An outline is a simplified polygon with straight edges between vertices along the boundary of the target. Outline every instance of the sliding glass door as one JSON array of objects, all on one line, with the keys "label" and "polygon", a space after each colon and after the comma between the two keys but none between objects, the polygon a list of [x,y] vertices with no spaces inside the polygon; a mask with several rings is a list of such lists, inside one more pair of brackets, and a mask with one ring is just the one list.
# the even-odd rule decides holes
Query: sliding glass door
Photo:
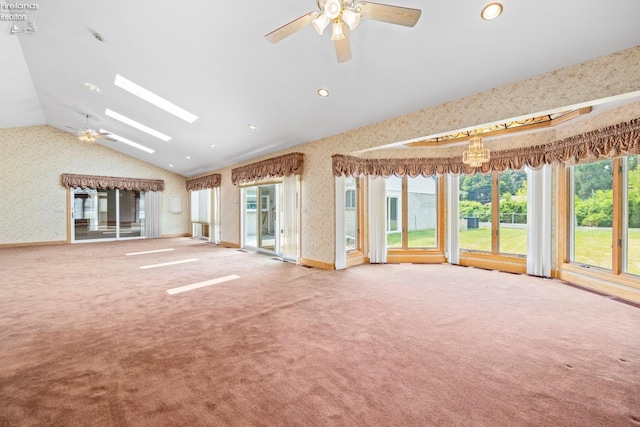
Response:
[{"label": "sliding glass door", "polygon": [[103,240],[109,240],[144,237],[146,235],[144,224],[145,212],[143,191],[134,191],[99,189],[72,189],[72,241]]},{"label": "sliding glass door", "polygon": [[298,262],[299,216],[299,180],[295,176],[284,178],[282,183],[272,183],[261,185],[242,187],[242,247],[245,248],[276,255],[290,261]]},{"label": "sliding glass door", "polygon": [[272,253],[276,253],[277,243],[278,238],[277,227],[278,222],[277,195],[279,193],[281,184],[273,184],[261,186],[247,187],[243,189],[243,204],[244,208],[243,217],[243,246],[252,249],[257,249]]}]

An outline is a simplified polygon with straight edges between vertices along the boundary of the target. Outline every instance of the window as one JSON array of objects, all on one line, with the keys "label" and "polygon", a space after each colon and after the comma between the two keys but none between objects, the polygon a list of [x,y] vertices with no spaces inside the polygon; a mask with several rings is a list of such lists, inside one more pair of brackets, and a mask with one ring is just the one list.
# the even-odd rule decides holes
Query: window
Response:
[{"label": "window", "polygon": [[460,249],[500,254],[526,256],[527,248],[527,176],[525,171],[518,171],[508,170],[500,173],[494,171],[489,175],[476,174],[463,176],[460,180],[460,195],[459,208],[461,227],[459,237]]},{"label": "window", "polygon": [[623,272],[640,275],[640,169],[638,166],[640,156],[630,156],[624,159],[623,166],[623,189],[626,189],[625,194],[625,211],[623,225],[623,240],[626,244],[624,246],[623,261]]},{"label": "window", "polygon": [[[345,207],[348,209],[355,209],[356,207],[356,191],[353,189],[348,189],[346,190],[345,199]],[[354,179],[352,178],[348,178],[347,181],[352,180]],[[347,187],[349,184],[349,182],[347,182]]]},{"label": "window", "polygon": [[359,180],[351,176],[346,178],[345,185],[345,247],[347,252],[355,251],[360,249],[360,240],[359,236],[360,230],[360,211],[358,203]]},{"label": "window", "polygon": [[387,209],[387,247],[391,249],[422,249],[438,247],[438,235],[437,231],[438,219],[438,182],[436,177],[424,177],[420,176],[413,178],[405,176],[401,177],[390,177],[386,179]]},{"label": "window", "polygon": [[209,228],[211,220],[211,189],[203,189],[205,190],[191,191],[191,211],[192,233],[192,237],[203,238],[209,238]]},{"label": "window", "polygon": [[614,201],[613,188],[613,160],[604,160],[591,163],[575,165],[572,169],[572,184],[573,192],[571,211],[571,232],[570,261],[583,265],[593,266],[611,270],[613,266],[612,262],[613,246],[613,205]]},{"label": "window", "polygon": [[569,219],[568,261],[582,267],[598,267],[603,274],[609,273],[617,276],[623,273],[640,276],[640,172],[638,168],[638,156],[634,155],[612,159],[601,160],[590,163],[578,164],[569,168],[569,195],[568,199]]},{"label": "window", "polygon": [[398,197],[387,197],[387,233],[393,233],[399,231],[398,208],[398,201],[399,201]]},{"label": "window", "polygon": [[461,228],[459,236],[459,244],[461,249],[491,252],[492,248],[492,175],[477,174],[473,175],[465,175],[460,177],[460,192],[459,211],[461,222]]}]

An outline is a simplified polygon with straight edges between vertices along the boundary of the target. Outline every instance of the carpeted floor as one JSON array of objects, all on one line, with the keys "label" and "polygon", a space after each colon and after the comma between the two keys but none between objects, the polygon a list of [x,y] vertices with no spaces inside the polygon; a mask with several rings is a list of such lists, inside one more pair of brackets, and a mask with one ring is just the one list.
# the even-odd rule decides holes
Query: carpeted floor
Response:
[{"label": "carpeted floor", "polygon": [[[323,271],[284,263],[264,255],[217,247],[188,238],[0,249],[0,426],[455,426],[640,426],[640,308],[551,280],[447,265],[364,265],[341,271]],[[241,277],[171,296],[166,290],[232,275]],[[172,248],[168,251],[131,255],[125,254]]]}]

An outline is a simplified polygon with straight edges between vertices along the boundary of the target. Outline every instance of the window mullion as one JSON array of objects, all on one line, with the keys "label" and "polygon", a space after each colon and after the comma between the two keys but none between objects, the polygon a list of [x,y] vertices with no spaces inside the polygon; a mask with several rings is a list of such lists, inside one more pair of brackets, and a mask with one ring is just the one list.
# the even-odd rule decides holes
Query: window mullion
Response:
[{"label": "window mullion", "polygon": [[615,158],[613,165],[613,207],[612,230],[612,270],[613,274],[618,275],[622,272],[622,226],[623,198],[622,175],[622,163],[620,158]]},{"label": "window mullion", "polygon": [[499,213],[500,203],[499,178],[498,172],[494,171],[492,173],[492,212],[491,216],[492,238],[492,253],[495,255],[500,252],[499,241],[499,233],[500,217]]}]

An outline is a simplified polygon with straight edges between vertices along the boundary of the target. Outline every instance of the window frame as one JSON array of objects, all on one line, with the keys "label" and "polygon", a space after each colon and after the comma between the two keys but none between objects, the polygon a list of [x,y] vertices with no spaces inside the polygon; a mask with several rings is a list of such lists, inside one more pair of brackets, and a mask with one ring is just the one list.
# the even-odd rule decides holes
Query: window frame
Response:
[{"label": "window frame", "polygon": [[[622,187],[626,181],[624,177],[623,158],[628,156],[614,158],[613,169],[613,209],[612,232],[612,270],[604,269],[593,266],[586,266],[572,261],[571,252],[573,243],[571,228],[573,214],[571,200],[575,193],[573,183],[571,165],[564,164],[558,165],[557,206],[558,249],[556,262],[557,270],[553,272],[553,276],[571,283],[598,291],[628,299],[632,301],[637,299],[637,291],[632,289],[640,289],[640,276],[624,272],[622,267],[624,239],[624,227],[625,221],[621,220],[627,209],[622,208],[628,188]],[[628,290],[624,287],[634,288]]]},{"label": "window frame", "polygon": [[436,246],[424,248],[417,247],[413,248],[408,248],[408,237],[406,224],[408,220],[408,175],[402,175],[402,205],[399,212],[400,216],[402,239],[402,247],[387,248],[387,261],[391,263],[441,263],[446,262],[445,249],[445,225],[446,221],[445,200],[445,181],[443,176],[435,176],[436,198]]}]

